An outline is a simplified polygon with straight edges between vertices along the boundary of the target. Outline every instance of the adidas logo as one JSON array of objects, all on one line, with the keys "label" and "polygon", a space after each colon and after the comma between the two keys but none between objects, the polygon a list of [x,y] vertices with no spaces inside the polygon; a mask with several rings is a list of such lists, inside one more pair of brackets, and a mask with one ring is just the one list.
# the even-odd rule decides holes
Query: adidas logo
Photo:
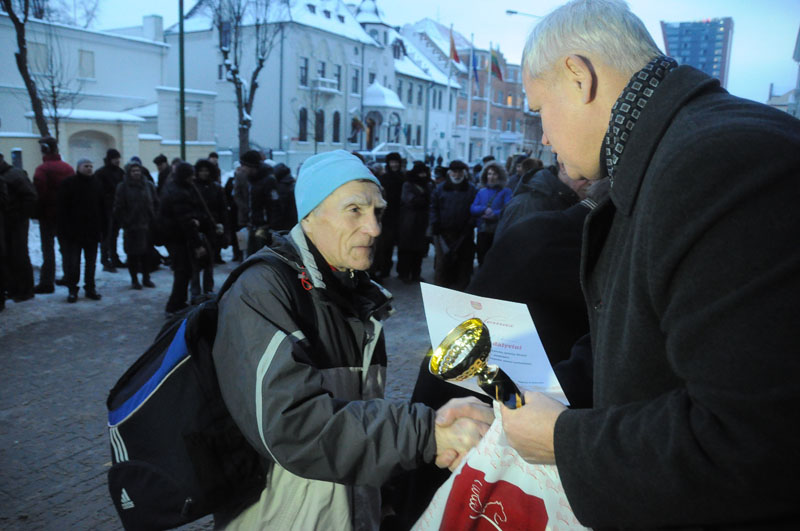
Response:
[{"label": "adidas logo", "polygon": [[125,489],[123,487],[121,494],[121,498],[120,500],[122,509],[126,510],[134,508],[134,504]]}]

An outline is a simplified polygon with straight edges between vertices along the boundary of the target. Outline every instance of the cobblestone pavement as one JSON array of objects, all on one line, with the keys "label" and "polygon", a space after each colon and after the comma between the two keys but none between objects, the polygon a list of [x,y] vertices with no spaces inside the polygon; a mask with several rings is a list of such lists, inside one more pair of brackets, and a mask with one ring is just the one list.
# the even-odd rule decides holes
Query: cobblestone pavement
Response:
[{"label": "cobblestone pavement", "polygon": [[[131,291],[127,271],[109,273],[98,271],[97,286],[104,299],[96,303],[81,296],[76,304],[66,304],[67,288],[20,303],[7,302],[7,309],[0,314],[0,496],[0,530],[122,529],[107,491],[106,476],[110,461],[105,401],[112,385],[151,342],[163,322],[163,310],[171,285],[172,273],[163,267],[151,276],[158,288]],[[422,357],[429,344],[418,284],[405,284],[392,277],[385,284],[395,297],[397,313],[386,322],[386,336],[389,355],[387,399],[405,399],[410,395]],[[216,267],[215,280],[218,287],[235,265],[230,263]],[[432,280],[432,256],[423,261],[423,276]],[[185,527],[189,529],[212,529],[210,518]]]}]

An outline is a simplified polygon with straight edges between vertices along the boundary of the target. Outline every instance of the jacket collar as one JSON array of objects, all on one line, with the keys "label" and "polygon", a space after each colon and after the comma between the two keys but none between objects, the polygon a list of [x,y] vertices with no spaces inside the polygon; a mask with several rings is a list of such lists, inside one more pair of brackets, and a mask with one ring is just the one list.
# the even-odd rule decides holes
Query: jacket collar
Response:
[{"label": "jacket collar", "polygon": [[630,215],[635,204],[643,179],[652,157],[674,117],[686,103],[700,92],[719,87],[719,81],[689,66],[680,66],[666,76],[639,118],[635,128],[631,133],[624,151],[619,160],[610,197],[619,212]]}]

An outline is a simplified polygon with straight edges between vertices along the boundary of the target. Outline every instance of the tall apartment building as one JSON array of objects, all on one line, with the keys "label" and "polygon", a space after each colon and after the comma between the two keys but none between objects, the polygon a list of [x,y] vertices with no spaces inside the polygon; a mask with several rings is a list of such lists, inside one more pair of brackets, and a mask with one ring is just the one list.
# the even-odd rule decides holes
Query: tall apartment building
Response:
[{"label": "tall apartment building", "polygon": [[722,87],[726,88],[729,68],[733,30],[733,19],[729,17],[722,17],[693,22],[661,22],[666,54],[676,59],[679,64],[688,64],[720,80]]}]

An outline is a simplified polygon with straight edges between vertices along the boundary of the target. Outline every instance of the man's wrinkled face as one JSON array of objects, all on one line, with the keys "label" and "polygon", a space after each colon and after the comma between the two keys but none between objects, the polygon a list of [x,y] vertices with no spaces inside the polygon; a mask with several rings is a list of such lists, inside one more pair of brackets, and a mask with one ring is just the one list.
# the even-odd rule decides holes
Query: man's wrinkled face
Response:
[{"label": "man's wrinkled face", "polygon": [[454,184],[458,184],[462,182],[466,175],[466,170],[462,169],[456,170],[448,170],[448,174],[450,179]]},{"label": "man's wrinkled face", "polygon": [[530,109],[540,114],[542,122],[542,144],[551,146],[553,153],[558,155],[558,160],[563,163],[566,171],[571,179],[596,179],[601,177],[599,145],[586,124],[588,117],[584,107],[581,103],[577,93],[559,73],[552,73],[542,78],[532,79],[527,71],[523,71],[523,82]]},{"label": "man's wrinkled face", "polygon": [[318,249],[329,265],[341,271],[348,270],[367,270],[372,263],[374,243],[381,231],[380,219],[386,204],[378,186],[370,181],[350,181],[339,187],[302,221],[302,226],[305,233]]}]

